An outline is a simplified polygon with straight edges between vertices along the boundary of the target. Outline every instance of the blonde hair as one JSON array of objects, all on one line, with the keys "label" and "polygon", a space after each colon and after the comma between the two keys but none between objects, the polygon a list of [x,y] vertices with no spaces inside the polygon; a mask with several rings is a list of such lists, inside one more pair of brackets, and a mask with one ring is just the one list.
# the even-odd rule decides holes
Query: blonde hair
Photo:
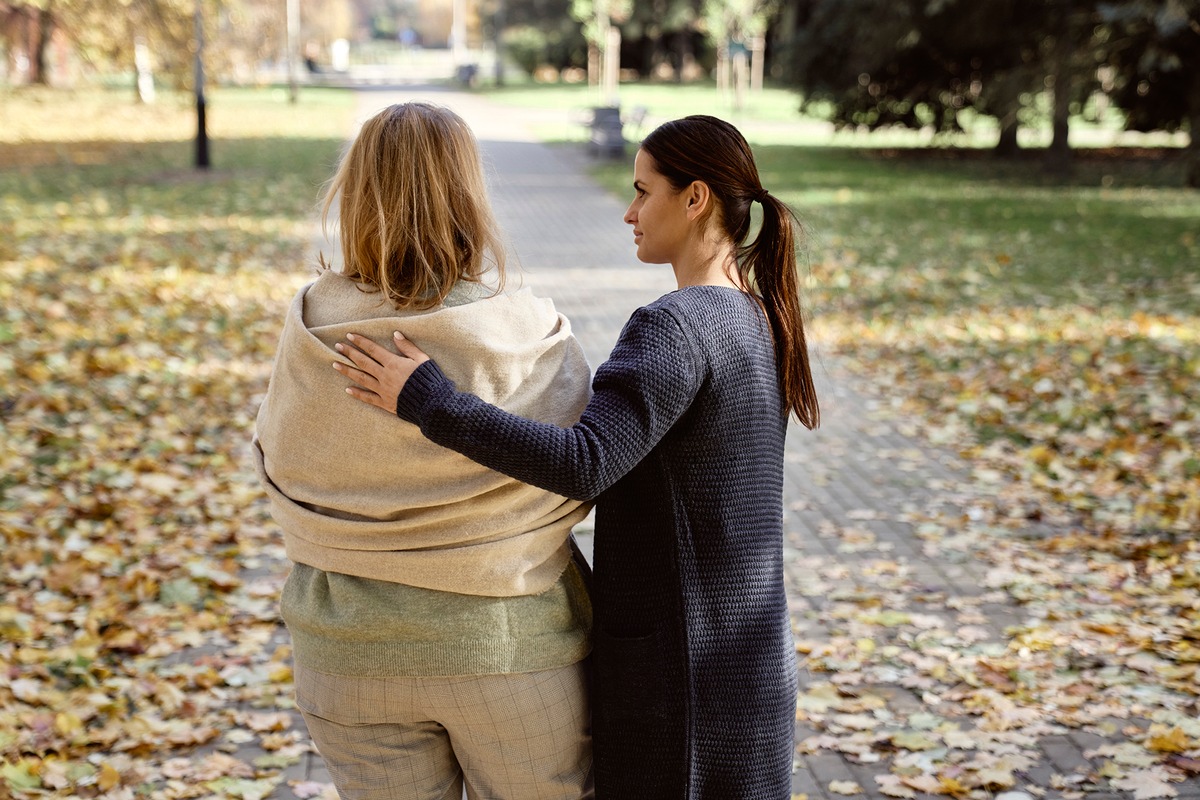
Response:
[{"label": "blonde hair", "polygon": [[[488,201],[477,143],[467,124],[451,110],[419,101],[389,106],[366,122],[345,153],[325,192],[321,221],[324,227],[336,202],[343,260],[342,274],[381,293],[399,309],[427,309],[439,305],[458,281],[481,282],[490,265],[496,269],[500,286],[504,279],[504,251]],[[322,254],[321,267],[330,269]]]}]

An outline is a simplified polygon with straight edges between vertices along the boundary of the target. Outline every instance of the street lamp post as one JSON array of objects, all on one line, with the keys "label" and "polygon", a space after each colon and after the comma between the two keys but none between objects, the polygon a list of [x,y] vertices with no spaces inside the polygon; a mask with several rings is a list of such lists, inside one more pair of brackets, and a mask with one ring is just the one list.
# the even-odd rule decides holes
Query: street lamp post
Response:
[{"label": "street lamp post", "polygon": [[195,59],[195,93],[197,117],[197,132],[195,146],[195,168],[207,171],[210,165],[206,120],[204,85],[205,78],[203,63],[204,36],[201,6],[202,0],[196,0],[194,13],[195,23],[196,50]]}]

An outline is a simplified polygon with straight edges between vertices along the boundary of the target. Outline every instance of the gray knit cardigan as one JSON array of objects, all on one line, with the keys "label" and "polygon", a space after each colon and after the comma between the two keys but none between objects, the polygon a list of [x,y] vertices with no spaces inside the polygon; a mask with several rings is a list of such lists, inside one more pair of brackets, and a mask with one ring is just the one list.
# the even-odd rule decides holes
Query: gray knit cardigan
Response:
[{"label": "gray knit cardigan", "polygon": [[786,424],[769,329],[754,300],[737,290],[705,286],[680,289],[633,313],[608,360],[595,372],[593,397],[578,423],[569,428],[529,422],[456,390],[431,360],[418,368],[397,400],[397,415],[418,425],[429,439],[522,481],[577,499],[597,498],[595,547],[593,729],[598,800],[778,800],[790,797],[797,672],[781,567],[783,452]]}]

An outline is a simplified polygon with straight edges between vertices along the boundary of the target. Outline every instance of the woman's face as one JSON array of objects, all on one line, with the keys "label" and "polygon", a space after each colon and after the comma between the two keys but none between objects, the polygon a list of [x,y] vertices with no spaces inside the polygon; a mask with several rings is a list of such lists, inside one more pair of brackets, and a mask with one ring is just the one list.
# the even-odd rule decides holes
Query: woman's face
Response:
[{"label": "woman's face", "polygon": [[632,226],[639,260],[646,263],[673,263],[683,247],[689,232],[687,212],[687,193],[675,190],[663,175],[658,172],[653,158],[642,149],[635,156],[634,173],[635,197],[624,215],[624,221]]}]

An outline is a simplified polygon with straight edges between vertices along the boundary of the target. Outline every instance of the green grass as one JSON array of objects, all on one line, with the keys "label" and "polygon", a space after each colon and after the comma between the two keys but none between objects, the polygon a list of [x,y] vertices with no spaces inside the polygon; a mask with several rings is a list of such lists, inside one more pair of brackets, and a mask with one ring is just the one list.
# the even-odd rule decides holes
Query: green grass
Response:
[{"label": "green grass", "polygon": [[[619,100],[623,107],[644,106],[656,115],[669,118],[697,112],[697,108],[708,107],[762,121],[790,122],[795,119],[799,106],[799,96],[789,88],[767,87],[760,93],[748,96],[743,111],[734,110],[732,94],[720,93],[712,83],[670,84],[644,82],[624,84],[619,88]],[[534,108],[584,107],[599,104],[602,100],[599,89],[582,84],[527,84],[485,89],[489,98],[508,104]]]},{"label": "green grass", "polygon": [[[801,96],[793,89],[768,83],[761,92],[746,93],[741,108],[735,107],[733,92],[718,90],[712,81],[684,84],[642,82],[621,84],[617,99],[624,112],[640,106],[648,110],[643,132],[666,120],[699,113],[713,114],[737,124],[750,139],[759,144],[806,145],[842,148],[931,147],[991,148],[997,135],[994,119],[963,114],[964,133],[940,134],[896,128],[871,132],[850,130],[834,131],[820,107],[803,114],[800,110]],[[479,90],[498,102],[543,112],[553,110],[580,112],[604,102],[599,89],[582,84],[542,84],[526,82],[500,87],[486,85]],[[1072,120],[1071,139],[1074,146],[1086,148],[1121,146],[1155,147],[1184,145],[1187,137],[1181,134],[1122,132],[1119,115],[1111,111],[1100,119],[1077,117]],[[549,139],[582,140],[586,133],[578,126],[559,126],[543,126],[542,133]],[[1049,126],[1021,130],[1021,143],[1028,147],[1045,147],[1050,138]]]},{"label": "green grass", "polygon": [[12,92],[2,98],[9,119],[0,135],[0,260],[15,259],[20,250],[47,250],[57,259],[74,245],[87,263],[103,262],[105,254],[154,244],[173,259],[195,260],[201,252],[213,253],[225,263],[259,251],[277,253],[304,246],[321,186],[331,173],[355,108],[349,92],[305,91],[299,104],[291,105],[282,91],[220,90],[210,93],[207,108],[211,169],[199,172],[194,165],[195,112],[190,95],[164,95],[152,106],[137,105],[126,92]]},{"label": "green grass", "polygon": [[[917,152],[754,144],[763,184],[794,207],[810,233],[810,258],[816,263],[848,263],[872,274],[930,268],[969,290],[960,295],[959,302],[974,303],[982,292],[996,302],[1074,301],[1082,295],[1124,309],[1147,304],[1193,312],[1200,310],[1200,296],[1195,291],[1200,252],[1200,192],[1179,188],[1176,161],[1082,157],[1072,176],[1064,179],[1049,178],[1036,160],[1001,164],[976,153],[936,158]],[[905,314],[883,279],[866,281],[852,280],[860,302],[875,305],[885,302]],[[596,166],[594,175],[616,194],[628,194],[629,163],[610,163]],[[931,287],[945,297],[951,286]]]},{"label": "green grass", "polygon": [[[836,266],[829,282],[817,282],[814,301],[906,315],[921,312],[930,292],[951,303],[999,302],[1024,304],[1085,301],[1119,310],[1148,307],[1195,313],[1200,307],[1195,265],[1200,264],[1200,193],[1183,188],[1179,136],[1127,134],[1114,130],[1112,120],[1097,125],[1076,119],[1073,137],[1092,146],[1077,148],[1074,169],[1064,177],[1046,172],[1036,148],[1015,160],[996,160],[989,155],[995,131],[982,119],[967,133],[949,138],[908,131],[834,132],[821,120],[798,113],[799,97],[791,90],[771,88],[750,97],[743,111],[732,109],[732,98],[711,85],[627,84],[620,88],[621,107],[645,106],[649,112],[643,132],[664,120],[700,111],[734,121],[754,147],[764,185],[795,208],[809,232],[810,256],[815,268]],[[598,90],[578,85],[529,85],[487,90],[489,98],[530,109],[535,132],[564,146],[579,146],[587,131],[562,110],[583,109],[599,100]],[[594,174],[606,187],[624,198],[628,193],[632,160],[595,163]],[[890,290],[887,276],[916,270],[939,276],[906,302]],[[1045,132],[1029,131],[1028,140],[1036,142]]]}]

